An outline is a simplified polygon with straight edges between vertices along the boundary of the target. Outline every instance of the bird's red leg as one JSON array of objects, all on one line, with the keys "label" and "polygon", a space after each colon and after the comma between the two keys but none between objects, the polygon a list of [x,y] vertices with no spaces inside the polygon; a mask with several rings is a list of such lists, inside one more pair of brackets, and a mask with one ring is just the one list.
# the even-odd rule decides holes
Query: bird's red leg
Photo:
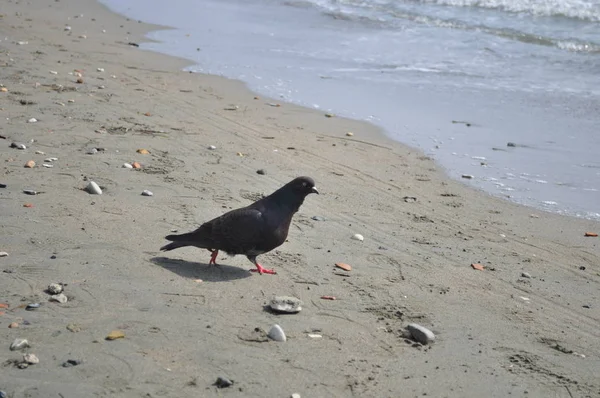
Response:
[{"label": "bird's red leg", "polygon": [[276,274],[276,271],[268,269],[263,268],[258,262],[255,262],[256,268],[257,269],[252,269],[249,271],[253,272],[257,272],[260,274]]},{"label": "bird's red leg", "polygon": [[213,264],[215,265],[219,265],[216,263],[216,259],[218,255],[219,251],[218,250],[214,250],[212,251],[211,252],[211,257],[209,263],[209,265]]}]

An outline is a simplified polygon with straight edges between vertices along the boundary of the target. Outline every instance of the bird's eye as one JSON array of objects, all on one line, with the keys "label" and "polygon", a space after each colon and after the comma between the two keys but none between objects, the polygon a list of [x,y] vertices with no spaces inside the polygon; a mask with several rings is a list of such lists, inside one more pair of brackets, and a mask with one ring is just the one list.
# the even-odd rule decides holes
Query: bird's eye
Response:
[{"label": "bird's eye", "polygon": [[302,184],[303,187],[306,187],[307,185],[306,181],[305,183],[304,181]]}]

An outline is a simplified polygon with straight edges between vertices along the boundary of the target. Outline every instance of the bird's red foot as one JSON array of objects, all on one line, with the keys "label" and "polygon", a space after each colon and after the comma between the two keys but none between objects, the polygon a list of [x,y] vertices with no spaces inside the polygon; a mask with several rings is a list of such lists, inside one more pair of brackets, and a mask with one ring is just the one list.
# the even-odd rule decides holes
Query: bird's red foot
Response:
[{"label": "bird's red foot", "polygon": [[260,264],[257,263],[255,264],[257,268],[256,269],[252,269],[249,271],[253,272],[257,272],[260,274],[276,274],[276,271],[263,268]]},{"label": "bird's red foot", "polygon": [[213,264],[215,265],[219,265],[216,262],[216,258],[217,258],[219,251],[217,250],[215,250],[211,252],[211,257],[209,263],[209,265]]}]

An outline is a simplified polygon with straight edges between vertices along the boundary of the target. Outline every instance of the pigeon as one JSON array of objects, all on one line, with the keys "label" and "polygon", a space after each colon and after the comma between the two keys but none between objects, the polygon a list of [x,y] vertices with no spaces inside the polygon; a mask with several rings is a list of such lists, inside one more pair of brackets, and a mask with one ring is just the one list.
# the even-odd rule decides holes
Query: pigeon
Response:
[{"label": "pigeon", "polygon": [[259,200],[246,207],[235,209],[205,223],[194,231],[178,235],[169,235],[165,237],[170,243],[160,248],[161,251],[168,251],[182,247],[192,246],[209,250],[211,254],[209,264],[217,265],[216,260],[220,249],[231,255],[244,254],[257,268],[250,271],[262,274],[276,274],[275,270],[265,269],[257,261],[257,256],[268,252],[282,245],[286,240],[293,215],[298,211],[306,196],[312,193],[319,193],[312,178],[303,176],[296,178],[270,195]]}]

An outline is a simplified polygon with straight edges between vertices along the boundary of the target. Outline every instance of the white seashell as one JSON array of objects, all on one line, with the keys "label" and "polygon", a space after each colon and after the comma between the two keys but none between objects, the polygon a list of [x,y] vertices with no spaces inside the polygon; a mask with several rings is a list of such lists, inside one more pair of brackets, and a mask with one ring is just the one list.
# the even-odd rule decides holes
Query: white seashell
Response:
[{"label": "white seashell", "polygon": [[46,163],[43,163],[42,166],[46,168],[53,168],[54,166],[54,165]]},{"label": "white seashell", "polygon": [[285,342],[287,340],[285,334],[283,330],[279,325],[275,324],[271,328],[268,333],[268,337],[275,341],[281,342]]},{"label": "white seashell", "polygon": [[0,252],[0,257],[5,257],[9,255],[7,252]]},{"label": "white seashell", "polygon": [[208,149],[213,150],[217,149],[216,146],[212,145],[211,144],[208,148]]},{"label": "white seashell", "polygon": [[291,393],[291,398],[301,398],[301,395],[298,393],[293,393],[292,395]]},{"label": "white seashell", "polygon": [[69,25],[65,26],[64,30],[67,31],[71,31],[72,27],[71,29],[71,26],[67,26]]},{"label": "white seashell", "polygon": [[275,297],[270,301],[269,306],[271,309],[277,312],[288,313],[297,313],[301,311],[302,307],[301,308],[302,302],[300,299],[294,297],[284,296]]},{"label": "white seashell", "polygon": [[104,72],[105,71],[104,68],[97,68],[97,71],[100,72]]},{"label": "white seashell", "polygon": [[76,101],[73,99],[68,99],[68,103],[73,103]]},{"label": "white seashell", "polygon": [[35,118],[30,118],[28,121],[28,123],[36,123],[38,120]]},{"label": "white seashell", "polygon": [[26,149],[26,145],[22,143],[13,143],[10,145],[17,149],[23,150]]},{"label": "white seashell", "polygon": [[63,292],[63,286],[60,284],[56,283],[52,283],[48,285],[47,290],[50,294],[54,295],[59,294]]},{"label": "white seashell", "polygon": [[356,234],[352,236],[352,239],[360,241],[364,241],[364,237],[360,234]]},{"label": "white seashell", "polygon": [[26,348],[30,346],[27,340],[25,339],[20,338],[16,338],[11,345],[10,348],[11,351],[20,350]]},{"label": "white seashell", "polygon": [[82,39],[87,39],[87,36],[85,35],[79,35],[81,36],[77,36]]},{"label": "white seashell", "polygon": [[35,151],[35,154],[41,155],[45,155],[45,152],[41,151],[37,150],[39,151]]},{"label": "white seashell", "polygon": [[50,297],[50,301],[54,301],[63,304],[67,303],[68,299],[66,295],[62,293],[53,295]]},{"label": "white seashell", "polygon": [[144,190],[141,194],[143,196],[153,196],[153,193],[152,192],[148,190]]},{"label": "white seashell", "polygon": [[318,334],[308,334],[308,337],[315,339],[319,339],[322,338],[322,335]]},{"label": "white seashell", "polygon": [[101,189],[96,182],[92,181],[90,181],[86,188],[87,191],[91,194],[98,194],[98,195],[102,194],[102,190]]},{"label": "white seashell", "polygon": [[50,72],[49,70],[50,74],[56,75],[59,73],[56,71],[51,70]]},{"label": "white seashell", "polygon": [[45,162],[53,162],[58,160],[58,158],[54,157],[50,157],[52,158],[48,158],[43,161]]},{"label": "white seashell", "polygon": [[413,323],[407,325],[407,329],[410,333],[413,339],[418,342],[422,344],[427,344],[432,342],[435,340],[435,336],[433,332],[426,328],[420,325]]},{"label": "white seashell", "polygon": [[28,44],[28,41],[18,41],[17,44],[20,45],[24,45]]},{"label": "white seashell", "polygon": [[28,353],[23,355],[23,361],[28,364],[37,364],[40,362],[38,357],[34,354]]},{"label": "white seashell", "polygon": [[133,167],[132,165],[128,163],[125,163],[121,166],[124,168],[132,169]]}]

